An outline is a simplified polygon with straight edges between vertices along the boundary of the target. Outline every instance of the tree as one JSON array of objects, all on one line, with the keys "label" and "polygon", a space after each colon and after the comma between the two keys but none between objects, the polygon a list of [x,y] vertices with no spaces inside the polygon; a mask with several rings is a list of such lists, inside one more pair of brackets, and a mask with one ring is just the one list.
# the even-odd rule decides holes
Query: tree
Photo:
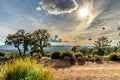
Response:
[{"label": "tree", "polygon": [[22,55],[22,53],[20,49],[20,45],[24,46],[23,47],[23,52],[24,56],[27,50],[28,52],[28,48],[30,45],[31,53],[35,51],[35,52],[39,52],[43,55],[44,55],[44,51],[43,48],[46,47],[50,46],[50,42],[49,44],[48,39],[50,38],[50,34],[46,31],[48,30],[43,29],[39,29],[37,30],[33,33],[24,33],[26,32],[22,29],[18,30],[15,34],[9,34],[6,39],[5,43],[9,45],[13,45],[12,44],[17,48],[18,48],[19,54]]},{"label": "tree", "polygon": [[28,33],[24,33],[26,32],[22,29],[21,29],[19,30],[14,34],[10,34],[8,35],[6,40],[5,43],[9,45],[13,45],[12,44],[17,48],[18,48],[19,54],[22,55],[22,53],[20,49],[20,45],[24,46],[23,47],[23,55],[25,55],[25,54],[28,49],[28,43],[29,45],[28,41],[29,43],[28,39],[28,35],[27,37]]},{"label": "tree", "polygon": [[81,46],[73,46],[72,51],[76,52],[80,52]]},{"label": "tree", "polygon": [[9,34],[6,39],[5,44],[10,45],[15,45],[13,46],[17,48],[20,55],[22,55],[22,53],[20,49],[20,44],[22,43],[22,39],[19,37],[18,33],[14,33],[16,34]]},{"label": "tree", "polygon": [[104,55],[106,52],[108,54],[109,53],[109,49],[111,45],[109,44],[113,41],[112,40],[108,40],[108,38],[104,36],[99,38],[97,39],[99,40],[95,41],[94,46],[94,50],[93,48],[94,51],[92,52],[97,53],[100,55]]},{"label": "tree", "polygon": [[[44,56],[44,52],[43,48],[46,47],[50,46],[50,42],[49,44],[48,39],[50,38],[50,34],[48,33],[46,29],[39,29],[37,30],[33,33],[34,37],[34,43],[33,41],[34,46],[33,44],[33,49],[35,49],[36,48],[40,50],[39,51],[42,55],[43,56]],[[38,47],[39,48],[37,48],[37,47]],[[34,48],[34,47],[35,47],[35,48]]]},{"label": "tree", "polygon": [[21,43],[23,46],[23,55],[25,55],[25,54],[28,49],[28,41],[25,31],[22,29],[20,29],[20,31],[19,29],[17,33],[18,35],[21,39]]},{"label": "tree", "polygon": [[28,46],[32,47],[30,46],[34,45],[32,44],[33,40],[33,33],[25,33],[24,29],[20,29],[20,31],[19,29],[17,33],[18,35],[21,40],[21,44],[23,47],[23,55],[27,54],[26,53],[27,50],[28,52]]},{"label": "tree", "polygon": [[27,45],[31,47],[30,48],[31,50],[34,44],[34,38],[33,33],[26,33],[27,41]]},{"label": "tree", "polygon": [[114,47],[114,52],[120,52],[120,41],[116,44],[118,45]]},{"label": "tree", "polygon": [[80,52],[84,54],[82,55],[88,55],[90,53],[90,49],[86,47],[81,47]]}]

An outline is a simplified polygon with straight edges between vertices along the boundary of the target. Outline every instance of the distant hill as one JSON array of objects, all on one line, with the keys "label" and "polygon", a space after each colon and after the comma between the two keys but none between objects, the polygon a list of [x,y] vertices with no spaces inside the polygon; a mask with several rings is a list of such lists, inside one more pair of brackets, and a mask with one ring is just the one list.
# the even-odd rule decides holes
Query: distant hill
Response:
[{"label": "distant hill", "polygon": [[[52,45],[52,46],[45,48],[44,47],[44,51],[54,51],[59,50],[60,51],[67,50],[71,50],[73,46],[69,45]],[[12,45],[0,45],[0,51],[7,52],[8,53],[12,53],[10,52],[14,53],[18,53],[17,48],[16,48]],[[84,47],[92,48],[94,46],[92,46],[88,45],[90,46],[86,46]],[[20,47],[22,49],[23,49],[21,45]]]},{"label": "distant hill", "polygon": [[[71,50],[73,46],[65,45],[53,45],[51,46],[43,49],[46,51],[50,51],[59,50],[61,51],[66,50]],[[14,53],[17,53],[17,49],[12,45],[11,46],[9,45],[0,45],[0,51],[5,51],[3,52],[12,53],[10,52]],[[22,49],[23,49],[21,45],[20,47]]]}]

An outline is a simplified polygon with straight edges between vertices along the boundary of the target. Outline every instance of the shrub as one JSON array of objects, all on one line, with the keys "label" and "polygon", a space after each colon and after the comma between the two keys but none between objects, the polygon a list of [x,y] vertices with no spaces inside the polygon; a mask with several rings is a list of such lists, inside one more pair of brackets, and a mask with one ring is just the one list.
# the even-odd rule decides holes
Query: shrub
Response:
[{"label": "shrub", "polygon": [[118,61],[119,60],[119,56],[116,54],[110,54],[108,57],[110,61]]},{"label": "shrub", "polygon": [[81,53],[75,53],[74,55],[75,59],[78,59],[79,57],[83,57],[83,54]]},{"label": "shrub", "polygon": [[52,53],[51,56],[52,59],[60,59],[61,57],[61,52],[60,51],[56,51]]},{"label": "shrub", "polygon": [[5,56],[5,52],[0,52],[0,56],[3,57]]},{"label": "shrub", "polygon": [[82,53],[76,53],[74,54],[75,64],[84,64],[86,59],[85,58]]},{"label": "shrub", "polygon": [[72,51],[76,52],[80,52],[81,46],[73,46]]},{"label": "shrub", "polygon": [[35,63],[37,62],[33,61],[31,62],[27,59],[24,60],[20,59],[18,60],[14,60],[13,63],[10,64],[10,63],[5,64],[2,68],[2,69],[0,73],[0,80],[55,80],[52,78],[54,78],[52,70],[50,68],[46,68],[41,65]]},{"label": "shrub", "polygon": [[71,64],[75,64],[76,62],[75,58],[73,57],[75,56],[71,57],[70,62]]},{"label": "shrub", "polygon": [[69,56],[69,57],[73,57],[73,52],[71,51],[65,50],[62,54],[61,58],[64,59],[64,57]]},{"label": "shrub", "polygon": [[82,47],[80,50],[81,53],[83,53],[83,55],[88,55],[90,51],[90,49],[86,47]]},{"label": "shrub", "polygon": [[94,55],[94,60],[97,61],[102,61],[102,56],[96,55]]}]

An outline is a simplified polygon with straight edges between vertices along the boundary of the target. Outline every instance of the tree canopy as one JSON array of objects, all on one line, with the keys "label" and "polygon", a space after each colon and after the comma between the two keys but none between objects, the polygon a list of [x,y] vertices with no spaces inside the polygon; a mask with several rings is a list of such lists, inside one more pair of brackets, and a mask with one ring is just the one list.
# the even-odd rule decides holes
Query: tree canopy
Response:
[{"label": "tree canopy", "polygon": [[94,49],[93,53],[98,53],[96,54],[104,55],[105,53],[109,53],[109,49],[111,45],[109,44],[113,41],[111,39],[110,41],[107,37],[103,36],[99,38],[97,39],[99,40],[95,41],[96,42],[92,44],[94,44]]},{"label": "tree canopy", "polygon": [[24,56],[27,50],[28,51],[29,46],[32,53],[33,52],[37,50],[37,52],[42,53],[40,54],[44,55],[44,51],[43,48],[46,47],[50,46],[50,44],[48,40],[49,40],[50,36],[50,35],[46,29],[39,29],[35,31],[32,33],[27,33],[22,29],[18,30],[16,33],[12,34],[9,34],[6,39],[5,44],[9,45],[13,45],[17,48],[20,55],[22,55],[22,50],[21,52],[20,45],[24,46],[23,47],[23,52]]}]

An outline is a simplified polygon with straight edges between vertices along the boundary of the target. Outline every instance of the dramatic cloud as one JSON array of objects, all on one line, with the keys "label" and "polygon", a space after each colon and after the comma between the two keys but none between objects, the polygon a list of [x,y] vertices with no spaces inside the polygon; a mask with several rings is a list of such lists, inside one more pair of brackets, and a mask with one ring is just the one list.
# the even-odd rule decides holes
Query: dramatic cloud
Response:
[{"label": "dramatic cloud", "polygon": [[48,13],[53,14],[57,14],[55,15],[65,13],[70,13],[77,9],[78,5],[75,0],[42,0],[40,4],[44,10],[48,11]]}]

